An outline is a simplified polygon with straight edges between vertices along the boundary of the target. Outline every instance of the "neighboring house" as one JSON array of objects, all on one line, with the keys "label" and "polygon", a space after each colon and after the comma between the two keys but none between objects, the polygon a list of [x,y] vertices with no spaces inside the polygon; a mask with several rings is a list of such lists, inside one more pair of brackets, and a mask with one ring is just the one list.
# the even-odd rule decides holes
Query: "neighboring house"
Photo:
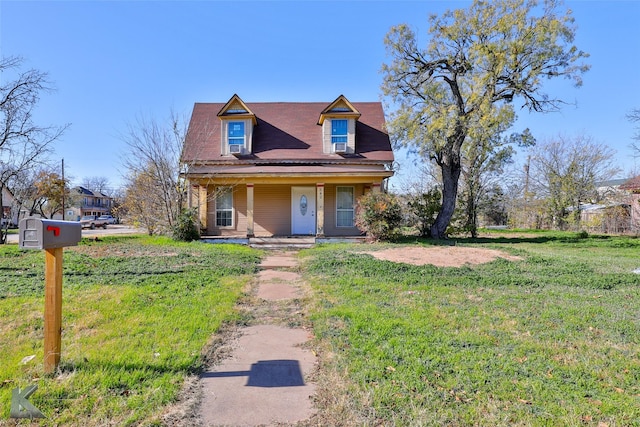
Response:
[{"label": "neighboring house", "polygon": [[384,113],[380,102],[351,102],[341,95],[331,103],[305,102],[296,103],[276,102],[245,103],[236,94],[226,103],[195,103],[182,157],[187,167],[186,177],[190,184],[189,206],[198,207],[200,223],[205,235],[260,237],[297,235],[328,236],[355,236],[363,234],[355,225],[355,210],[357,199],[368,191],[380,191],[385,185],[385,180],[393,175],[391,168],[394,159],[389,137],[385,129]]},{"label": "neighboring house", "polygon": [[636,232],[640,231],[640,175],[630,179],[620,186],[619,188],[628,192],[629,193],[628,200],[630,206],[631,226],[632,231]]},{"label": "neighboring house", "polygon": [[14,204],[15,204],[15,200],[13,195],[6,187],[2,187],[2,209],[0,217],[2,226],[7,222],[14,227],[18,222],[18,218]]},{"label": "neighboring house", "polygon": [[614,179],[595,183],[598,201],[611,202],[615,203],[621,199],[626,197],[626,192],[619,187],[626,183],[629,179],[625,178],[623,179]]},{"label": "neighboring house", "polygon": [[72,189],[69,203],[65,210],[65,220],[77,220],[83,216],[98,216],[108,214],[110,214],[113,204],[113,200],[108,196],[97,191],[93,191],[81,186],[77,186]]},{"label": "neighboring house", "polygon": [[629,232],[631,224],[631,207],[625,203],[611,203],[609,204],[584,204],[580,205],[580,218],[582,228],[595,232],[619,234]]}]

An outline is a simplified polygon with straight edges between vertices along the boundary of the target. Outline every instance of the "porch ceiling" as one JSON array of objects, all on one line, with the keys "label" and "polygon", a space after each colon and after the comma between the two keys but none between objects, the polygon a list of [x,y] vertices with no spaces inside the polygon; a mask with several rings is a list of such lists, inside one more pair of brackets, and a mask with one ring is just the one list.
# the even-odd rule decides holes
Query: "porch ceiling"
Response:
[{"label": "porch ceiling", "polygon": [[251,165],[234,167],[224,166],[193,166],[186,176],[193,181],[224,182],[231,180],[243,182],[261,183],[288,182],[307,182],[311,183],[320,182],[375,182],[392,176],[394,172],[378,166],[371,165],[367,166],[280,166]]}]

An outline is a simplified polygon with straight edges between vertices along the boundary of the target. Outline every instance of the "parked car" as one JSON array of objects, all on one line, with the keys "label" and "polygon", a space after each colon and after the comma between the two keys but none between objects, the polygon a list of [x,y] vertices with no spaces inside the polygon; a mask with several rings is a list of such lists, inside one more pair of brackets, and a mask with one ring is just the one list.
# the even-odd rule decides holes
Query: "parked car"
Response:
[{"label": "parked car", "polygon": [[107,222],[107,224],[116,224],[116,218],[115,218],[111,215],[103,215],[99,217],[98,216],[98,220],[103,220]]},{"label": "parked car", "polygon": [[108,224],[106,220],[102,220],[98,218],[95,216],[83,216],[80,220],[81,227],[83,228],[87,228],[94,229],[97,227],[102,227],[106,230]]}]

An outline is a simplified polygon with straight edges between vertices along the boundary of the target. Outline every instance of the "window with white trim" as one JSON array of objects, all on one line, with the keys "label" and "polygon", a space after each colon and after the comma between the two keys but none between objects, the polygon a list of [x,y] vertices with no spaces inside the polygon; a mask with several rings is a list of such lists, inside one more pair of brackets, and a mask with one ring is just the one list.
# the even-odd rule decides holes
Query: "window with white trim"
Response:
[{"label": "window with white trim", "polygon": [[354,227],[355,221],[354,194],[354,187],[336,187],[336,227]]},{"label": "window with white trim", "polygon": [[219,188],[216,197],[215,205],[216,213],[216,227],[233,227],[233,195],[232,188],[228,187]]},{"label": "window with white trim", "polygon": [[243,147],[245,147],[245,122],[228,122],[228,135],[229,153],[241,153]]},{"label": "window with white trim", "polygon": [[345,119],[331,119],[331,141],[333,144],[338,143],[347,143],[348,131],[348,121]]}]

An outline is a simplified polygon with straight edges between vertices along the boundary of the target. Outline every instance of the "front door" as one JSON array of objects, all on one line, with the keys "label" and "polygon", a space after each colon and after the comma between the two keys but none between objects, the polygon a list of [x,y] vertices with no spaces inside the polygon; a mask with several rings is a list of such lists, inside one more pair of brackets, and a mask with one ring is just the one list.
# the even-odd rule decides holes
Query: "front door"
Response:
[{"label": "front door", "polygon": [[316,235],[316,214],[315,210],[316,204],[316,187],[292,187],[292,202],[291,207],[292,211],[292,235]]}]

